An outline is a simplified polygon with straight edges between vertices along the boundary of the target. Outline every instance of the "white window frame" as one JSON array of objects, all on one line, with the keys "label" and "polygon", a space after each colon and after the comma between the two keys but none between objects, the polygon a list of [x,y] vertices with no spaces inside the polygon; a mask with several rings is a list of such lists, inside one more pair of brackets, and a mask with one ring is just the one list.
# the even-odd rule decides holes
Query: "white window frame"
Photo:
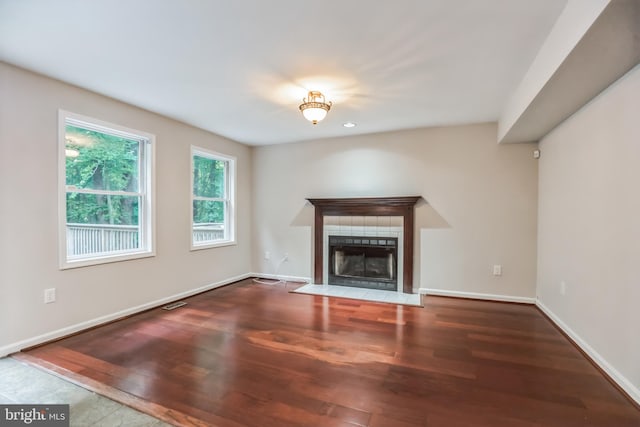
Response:
[{"label": "white window frame", "polygon": [[[59,200],[58,204],[59,228],[59,265],[61,270],[156,256],[155,255],[155,230],[155,135],[64,110],[59,110],[58,119],[58,186]],[[93,254],[69,258],[67,251],[67,221],[66,198],[68,190],[66,184],[66,129],[67,124],[73,125],[142,142],[139,157],[140,172],[139,176],[140,192],[135,194],[141,197],[139,222],[140,232],[139,240],[140,248],[131,251],[103,254]],[[115,194],[131,195],[124,192],[109,192]],[[77,188],[73,192],[86,192]],[[90,194],[96,191],[85,191]]]},{"label": "white window frame", "polygon": [[[236,245],[236,211],[235,207],[236,193],[236,157],[231,156],[200,147],[192,145],[190,152],[190,211],[190,232],[191,251],[225,246]],[[193,202],[196,200],[210,200],[210,198],[202,199],[194,195],[194,184],[193,180],[194,170],[194,156],[199,156],[214,160],[226,161],[228,166],[225,175],[225,192],[226,198],[217,200],[225,202],[226,210],[225,239],[200,243],[195,243],[193,236],[194,221],[193,220]]]}]

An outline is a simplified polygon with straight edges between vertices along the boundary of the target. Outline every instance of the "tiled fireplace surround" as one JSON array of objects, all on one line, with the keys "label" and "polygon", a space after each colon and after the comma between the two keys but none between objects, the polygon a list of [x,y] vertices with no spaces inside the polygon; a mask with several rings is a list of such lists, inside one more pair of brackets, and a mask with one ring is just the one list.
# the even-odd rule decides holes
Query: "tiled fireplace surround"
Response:
[{"label": "tiled fireplace surround", "polygon": [[315,207],[314,236],[314,284],[325,284],[328,276],[328,235],[393,237],[398,237],[398,273],[398,293],[413,294],[414,205],[422,198],[419,196],[401,197],[308,199]]}]

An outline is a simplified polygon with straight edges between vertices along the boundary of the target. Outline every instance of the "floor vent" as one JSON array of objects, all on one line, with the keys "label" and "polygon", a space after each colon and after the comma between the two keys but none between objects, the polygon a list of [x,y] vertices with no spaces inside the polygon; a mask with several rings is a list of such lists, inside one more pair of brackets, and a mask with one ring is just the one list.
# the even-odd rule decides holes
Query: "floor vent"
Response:
[{"label": "floor vent", "polygon": [[162,307],[163,310],[173,310],[183,306],[186,305],[186,302],[181,301],[177,302],[171,303]]}]

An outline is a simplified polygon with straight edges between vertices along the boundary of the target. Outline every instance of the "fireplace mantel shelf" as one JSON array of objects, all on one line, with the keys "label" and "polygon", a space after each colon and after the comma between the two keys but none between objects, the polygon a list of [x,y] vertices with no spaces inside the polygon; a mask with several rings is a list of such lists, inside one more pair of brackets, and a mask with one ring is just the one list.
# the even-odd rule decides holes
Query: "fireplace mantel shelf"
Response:
[{"label": "fireplace mantel shelf", "polygon": [[399,197],[338,198],[306,198],[315,207],[314,258],[314,282],[323,283],[323,245],[324,216],[403,216],[404,242],[403,248],[404,254],[403,292],[408,293],[413,293],[413,248],[414,226],[414,205],[423,197],[419,196],[403,196]]},{"label": "fireplace mantel shelf", "polygon": [[413,206],[422,196],[401,196],[399,197],[379,197],[357,198],[308,198],[306,199],[316,206],[321,205],[339,205],[343,206],[364,205],[373,206],[382,205],[406,206],[405,205]]}]

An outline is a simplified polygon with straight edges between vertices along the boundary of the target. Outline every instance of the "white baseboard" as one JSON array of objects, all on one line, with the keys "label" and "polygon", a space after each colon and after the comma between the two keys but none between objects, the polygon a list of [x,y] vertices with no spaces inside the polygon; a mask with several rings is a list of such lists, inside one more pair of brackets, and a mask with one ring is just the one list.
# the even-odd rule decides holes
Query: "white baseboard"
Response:
[{"label": "white baseboard", "polygon": [[197,288],[140,305],[73,325],[53,331],[34,337],[4,346],[0,348],[0,358],[29,347],[33,346],[62,337],[102,324],[127,316],[141,312],[177,300],[187,297],[241,280],[252,277],[252,274],[244,274]]},{"label": "white baseboard", "polygon": [[311,283],[312,281],[310,277],[301,277],[295,276],[279,275],[264,273],[251,273],[250,276],[267,279],[280,280],[296,282],[302,282]]},{"label": "white baseboard", "polygon": [[535,298],[493,294],[466,292],[445,290],[426,288],[419,288],[419,293],[427,295],[454,297],[463,298],[478,299],[494,301],[510,302],[531,304],[535,304],[536,302]]},{"label": "white baseboard", "polygon": [[537,298],[536,306],[543,312],[565,333],[597,364],[608,376],[636,402],[640,405],[640,389],[633,384],[623,375],[618,371],[609,363],[583,339]]}]

